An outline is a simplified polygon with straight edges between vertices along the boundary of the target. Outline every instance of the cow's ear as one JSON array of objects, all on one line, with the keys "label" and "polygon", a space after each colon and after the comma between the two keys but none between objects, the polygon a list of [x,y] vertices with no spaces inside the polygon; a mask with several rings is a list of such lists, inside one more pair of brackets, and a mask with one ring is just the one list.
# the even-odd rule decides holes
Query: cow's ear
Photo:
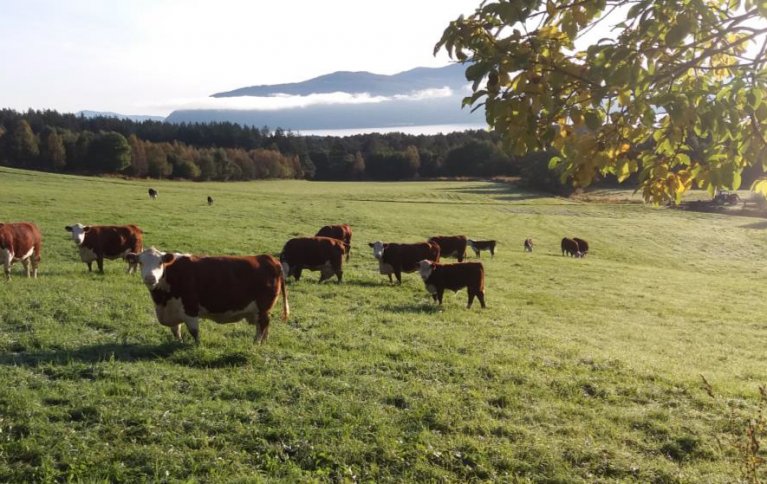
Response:
[{"label": "cow's ear", "polygon": [[91,227],[89,226],[85,226],[83,229],[84,232],[86,232],[90,231]]},{"label": "cow's ear", "polygon": [[70,226],[66,226],[65,229],[66,231],[71,232],[72,232],[72,227]]},{"label": "cow's ear", "polygon": [[169,263],[173,262],[175,258],[175,254],[171,253],[164,253],[162,257],[162,262],[166,264]]},{"label": "cow's ear", "polygon": [[368,246],[372,248],[374,247],[374,243],[368,243]]},{"label": "cow's ear", "polygon": [[128,262],[133,264],[138,263],[138,254],[131,252],[130,252],[125,255],[125,260]]}]

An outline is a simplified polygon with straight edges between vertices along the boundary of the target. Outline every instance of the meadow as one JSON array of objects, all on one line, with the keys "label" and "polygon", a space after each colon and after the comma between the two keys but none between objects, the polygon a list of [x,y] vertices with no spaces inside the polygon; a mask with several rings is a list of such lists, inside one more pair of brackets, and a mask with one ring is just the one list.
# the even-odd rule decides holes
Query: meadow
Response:
[{"label": "meadow", "polygon": [[[732,482],[744,478],[746,423],[759,414],[759,386],[767,383],[767,303],[764,292],[767,221],[647,206],[621,191],[622,203],[562,199],[521,191],[507,184],[488,182],[333,183],[300,181],[203,183],[76,177],[0,168],[0,221],[35,221],[44,235],[39,279],[27,280],[17,262],[10,282],[0,281],[0,482],[64,481],[155,482],[365,481]],[[168,329],[157,324],[149,294],[137,275],[127,275],[122,261],[105,261],[105,275],[88,272],[63,226],[75,224],[138,224],[144,231],[145,246],[201,254],[278,254],[289,237],[314,234],[325,223],[351,223],[353,252],[342,282],[317,283],[319,272],[305,272],[300,282],[288,281],[291,320],[281,323],[276,305],[267,344],[254,344],[254,326],[201,322],[201,345],[174,342]],[[443,308],[435,307],[418,274],[405,274],[400,287],[379,274],[367,241],[418,241],[440,233],[499,240],[495,259],[484,253],[487,308],[466,309],[466,292],[446,293]],[[578,236],[590,241],[591,253],[581,260],[561,256],[558,243],[563,236]],[[524,254],[522,242],[533,237],[536,251]],[[147,198],[150,185],[160,191],[157,201]]]}]

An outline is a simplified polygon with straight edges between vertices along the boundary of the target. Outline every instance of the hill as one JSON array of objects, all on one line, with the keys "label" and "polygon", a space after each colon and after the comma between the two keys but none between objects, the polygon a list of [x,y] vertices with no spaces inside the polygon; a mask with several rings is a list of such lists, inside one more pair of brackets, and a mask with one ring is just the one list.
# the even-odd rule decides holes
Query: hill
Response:
[{"label": "hill", "polygon": [[[150,181],[161,197],[148,199],[148,181],[66,176],[0,168],[0,220],[33,220],[40,226],[44,239],[39,279],[26,280],[17,262],[10,282],[0,282],[0,430],[0,482],[286,481],[443,482],[738,482],[744,457],[734,444],[745,441],[748,419],[757,415],[757,386],[764,383],[767,301],[763,296],[764,267],[753,263],[767,254],[767,232],[754,219],[647,207],[621,191],[613,195],[628,203],[586,203],[521,191],[507,184],[486,182],[331,183],[296,181],[217,183]],[[172,342],[169,329],[157,323],[150,295],[138,276],[126,275],[123,261],[107,261],[104,275],[87,272],[63,226],[76,223],[137,223],[144,231],[144,245],[197,254],[277,254],[290,237],[312,234],[325,223],[348,222],[353,229],[351,261],[344,268],[344,283],[317,283],[318,273],[306,271],[300,282],[288,281],[291,315],[288,325],[280,322],[274,309],[269,342],[254,346],[255,328],[243,322],[223,325],[202,321],[200,345]],[[466,291],[446,294],[443,308],[436,308],[417,274],[404,274],[402,286],[388,284],[366,244],[370,241],[420,241],[433,234],[459,234],[500,241],[495,258],[484,257],[487,309],[466,309]],[[558,247],[562,235],[581,236],[592,244],[586,259],[563,257]],[[521,250],[526,236],[536,240],[533,254]],[[710,382],[713,399],[702,384],[701,374]]]}]

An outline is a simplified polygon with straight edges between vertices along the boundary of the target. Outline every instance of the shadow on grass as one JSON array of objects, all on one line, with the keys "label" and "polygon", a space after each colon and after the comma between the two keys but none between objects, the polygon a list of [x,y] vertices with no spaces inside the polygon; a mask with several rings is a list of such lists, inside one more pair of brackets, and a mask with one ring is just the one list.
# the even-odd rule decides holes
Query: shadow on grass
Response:
[{"label": "shadow on grass", "polygon": [[175,341],[171,341],[155,345],[145,344],[121,344],[113,343],[85,346],[79,349],[69,350],[25,351],[12,354],[0,354],[0,365],[34,367],[45,364],[65,364],[71,362],[96,363],[113,359],[117,361],[139,361],[161,359],[170,357],[175,351],[189,346]]},{"label": "shadow on grass", "polygon": [[516,201],[531,200],[552,197],[550,195],[523,190],[516,186],[508,183],[493,182],[480,185],[465,186],[459,187],[449,187],[441,188],[438,190],[458,193],[462,193],[486,196],[501,201]]},{"label": "shadow on grass", "polygon": [[764,221],[760,222],[756,222],[748,224],[742,225],[741,224],[740,228],[755,229],[760,230],[767,229],[767,221]]},{"label": "shadow on grass", "polygon": [[420,303],[392,304],[385,304],[380,306],[380,310],[398,313],[425,314],[434,314],[440,312],[441,308],[437,305],[429,302],[424,302]]}]

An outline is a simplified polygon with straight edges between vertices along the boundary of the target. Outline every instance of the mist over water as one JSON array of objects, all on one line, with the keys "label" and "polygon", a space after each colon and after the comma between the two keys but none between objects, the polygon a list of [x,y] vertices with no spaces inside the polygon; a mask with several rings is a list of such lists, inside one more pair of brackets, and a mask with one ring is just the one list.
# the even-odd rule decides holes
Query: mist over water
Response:
[{"label": "mist over water", "polygon": [[485,130],[489,127],[485,124],[437,124],[435,125],[423,125],[367,128],[331,129],[305,130],[293,130],[294,133],[304,136],[330,136],[341,137],[372,133],[379,133],[384,134],[398,132],[411,135],[428,135],[445,134],[455,132],[460,132],[470,130]]}]

